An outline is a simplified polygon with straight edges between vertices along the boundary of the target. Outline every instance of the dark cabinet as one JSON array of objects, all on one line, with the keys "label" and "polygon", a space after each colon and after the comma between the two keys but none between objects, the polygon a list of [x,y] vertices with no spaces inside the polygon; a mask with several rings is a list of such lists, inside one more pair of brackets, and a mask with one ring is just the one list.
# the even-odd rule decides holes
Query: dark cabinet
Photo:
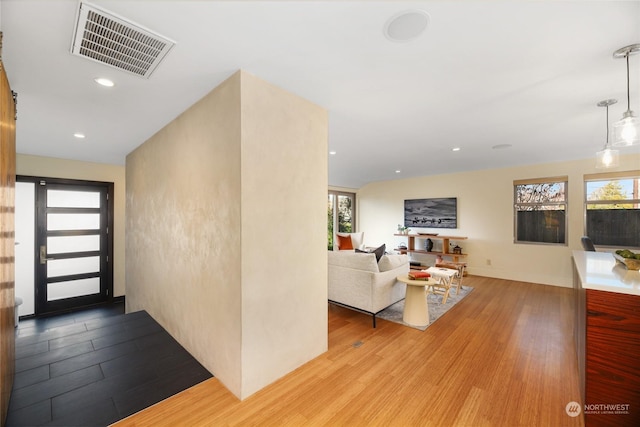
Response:
[{"label": "dark cabinet", "polygon": [[598,290],[577,288],[576,325],[576,340],[582,389],[585,426],[640,426],[640,296]]}]

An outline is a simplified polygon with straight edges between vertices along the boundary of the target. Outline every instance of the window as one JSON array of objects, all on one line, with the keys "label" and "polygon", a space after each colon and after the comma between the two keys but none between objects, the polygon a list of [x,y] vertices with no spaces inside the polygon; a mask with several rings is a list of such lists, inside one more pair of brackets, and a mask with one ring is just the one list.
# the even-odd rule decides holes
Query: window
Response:
[{"label": "window", "polygon": [[567,214],[567,177],[546,178],[514,181],[514,215],[515,243],[559,244],[566,245]]},{"label": "window", "polygon": [[584,175],[585,193],[585,235],[589,236],[595,245],[599,245],[619,247],[640,247],[640,197],[639,193],[640,179],[640,171],[631,171],[627,172]]},{"label": "window", "polygon": [[350,193],[333,191],[329,191],[328,198],[328,249],[333,251],[334,237],[335,232],[355,232],[355,193]]}]

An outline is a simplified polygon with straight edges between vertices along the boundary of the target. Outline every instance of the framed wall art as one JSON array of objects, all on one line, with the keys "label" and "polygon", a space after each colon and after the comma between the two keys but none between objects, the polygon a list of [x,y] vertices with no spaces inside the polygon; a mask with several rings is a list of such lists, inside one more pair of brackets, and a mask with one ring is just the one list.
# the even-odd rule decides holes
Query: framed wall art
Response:
[{"label": "framed wall art", "polygon": [[413,199],[404,201],[404,226],[414,228],[418,227],[431,228],[440,228],[453,229],[457,228],[457,198],[441,198]]}]

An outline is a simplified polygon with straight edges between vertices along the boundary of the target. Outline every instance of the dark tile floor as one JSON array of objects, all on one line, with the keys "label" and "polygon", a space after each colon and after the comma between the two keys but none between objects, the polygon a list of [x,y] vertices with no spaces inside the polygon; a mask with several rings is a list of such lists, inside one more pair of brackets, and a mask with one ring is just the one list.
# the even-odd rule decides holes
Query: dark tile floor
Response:
[{"label": "dark tile floor", "polygon": [[145,311],[124,314],[124,303],[109,305],[46,318],[21,320],[16,331],[16,372],[6,426],[105,426],[145,408],[212,376]]}]

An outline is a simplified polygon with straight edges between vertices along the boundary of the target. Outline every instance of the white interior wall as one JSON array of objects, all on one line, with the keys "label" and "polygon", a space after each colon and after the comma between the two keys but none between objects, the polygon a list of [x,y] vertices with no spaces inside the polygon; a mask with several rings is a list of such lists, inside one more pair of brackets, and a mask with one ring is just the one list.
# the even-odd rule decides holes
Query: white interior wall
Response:
[{"label": "white interior wall", "polygon": [[[565,162],[441,175],[372,183],[359,189],[357,195],[358,229],[365,232],[365,243],[371,247],[385,243],[388,249],[394,249],[401,240],[406,242],[406,238],[393,236],[398,224],[403,224],[404,200],[440,197],[457,197],[458,209],[458,229],[414,229],[434,232],[444,235],[465,236],[469,239],[458,242],[465,252],[470,255],[466,258],[469,274],[568,287],[572,287],[571,250],[581,249],[580,238],[584,232],[584,194],[583,175],[604,171],[595,169],[595,159],[585,159],[579,161]],[[549,177],[565,175],[569,176],[568,201],[568,220],[567,245],[514,244],[513,180]],[[610,171],[640,170],[640,154],[621,156],[620,167]],[[426,263],[433,263],[435,257],[414,255],[414,259]]]}]

